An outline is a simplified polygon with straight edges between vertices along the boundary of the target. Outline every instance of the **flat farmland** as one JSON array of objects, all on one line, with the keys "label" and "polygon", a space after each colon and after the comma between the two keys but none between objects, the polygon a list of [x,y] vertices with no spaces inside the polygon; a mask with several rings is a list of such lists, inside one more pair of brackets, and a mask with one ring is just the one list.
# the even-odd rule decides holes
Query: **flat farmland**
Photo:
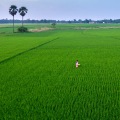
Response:
[{"label": "flat farmland", "polygon": [[[73,24],[71,25],[63,25],[65,24],[56,26],[56,29],[41,32],[19,33],[10,33],[5,31],[5,34],[1,29],[0,40],[0,118],[3,120],[22,120],[44,120],[48,119],[53,120],[119,120],[120,118],[120,51],[120,28],[111,28],[116,26],[110,25],[106,25],[104,29],[103,26],[97,25],[102,28],[91,29],[91,27],[97,28],[93,25],[80,25],[78,26]],[[76,60],[79,60],[80,66],[76,70],[75,64]],[[31,29],[36,28],[35,26],[29,25],[28,27]]]}]

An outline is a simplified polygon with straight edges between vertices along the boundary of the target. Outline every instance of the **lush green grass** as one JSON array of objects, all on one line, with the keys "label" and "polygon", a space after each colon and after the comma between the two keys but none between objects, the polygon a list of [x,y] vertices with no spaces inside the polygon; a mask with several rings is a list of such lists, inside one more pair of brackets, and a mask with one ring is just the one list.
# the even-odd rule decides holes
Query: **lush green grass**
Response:
[{"label": "lush green grass", "polygon": [[[1,34],[0,45],[1,49],[0,50],[1,55],[0,60],[0,113],[1,119],[10,120],[18,119],[27,120],[29,119],[34,120],[44,119],[67,120],[119,120],[120,118],[120,62],[119,56],[120,54],[120,29],[109,29],[87,30],[71,30],[55,30],[38,33],[14,34]],[[77,58],[81,65],[77,70],[75,67],[75,62]]]}]

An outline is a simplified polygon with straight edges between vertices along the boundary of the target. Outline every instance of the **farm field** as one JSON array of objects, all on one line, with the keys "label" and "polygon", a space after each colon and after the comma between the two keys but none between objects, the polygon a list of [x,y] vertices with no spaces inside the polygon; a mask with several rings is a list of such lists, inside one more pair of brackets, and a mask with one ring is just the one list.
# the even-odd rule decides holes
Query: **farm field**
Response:
[{"label": "farm field", "polygon": [[[120,25],[114,24],[97,25],[77,24],[60,24],[56,25],[56,29],[45,31],[40,32],[18,33],[12,33],[12,28],[9,26],[0,26],[0,119],[3,120],[119,120],[120,118],[120,29]],[[29,29],[39,29],[44,26],[49,28],[51,25],[34,25],[30,24],[32,25],[27,25]],[[75,64],[77,58],[80,63],[80,67],[76,69]]]}]

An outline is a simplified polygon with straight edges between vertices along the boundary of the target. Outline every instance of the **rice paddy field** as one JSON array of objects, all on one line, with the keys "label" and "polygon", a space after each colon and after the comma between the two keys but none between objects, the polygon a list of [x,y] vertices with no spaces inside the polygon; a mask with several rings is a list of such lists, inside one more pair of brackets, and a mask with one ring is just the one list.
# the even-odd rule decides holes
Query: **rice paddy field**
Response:
[{"label": "rice paddy field", "polygon": [[[12,33],[12,25],[0,25],[0,120],[120,120],[120,24],[59,24],[53,29],[39,32],[17,33]],[[30,24],[26,26],[30,29],[40,29],[44,27],[50,28],[51,26],[48,24]],[[77,59],[81,65],[77,68],[74,66]],[[17,30],[17,24],[16,27]]]}]

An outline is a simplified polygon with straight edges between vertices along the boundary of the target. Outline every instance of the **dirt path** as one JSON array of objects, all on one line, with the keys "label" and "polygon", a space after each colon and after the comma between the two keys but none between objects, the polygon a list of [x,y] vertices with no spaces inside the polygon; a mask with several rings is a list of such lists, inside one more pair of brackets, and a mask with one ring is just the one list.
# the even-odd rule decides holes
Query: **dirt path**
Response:
[{"label": "dirt path", "polygon": [[43,28],[39,28],[33,29],[29,29],[30,32],[40,32],[44,31],[53,30],[53,28],[49,28],[45,27]]}]

